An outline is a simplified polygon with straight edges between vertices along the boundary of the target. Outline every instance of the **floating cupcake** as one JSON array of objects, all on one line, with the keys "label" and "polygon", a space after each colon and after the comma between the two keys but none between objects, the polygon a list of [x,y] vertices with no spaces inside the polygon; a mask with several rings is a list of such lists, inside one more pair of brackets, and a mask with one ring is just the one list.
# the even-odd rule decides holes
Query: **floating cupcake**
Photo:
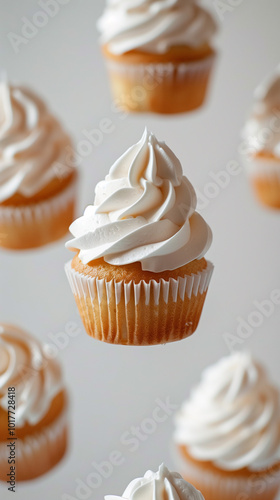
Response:
[{"label": "floating cupcake", "polygon": [[250,180],[252,187],[257,198],[262,204],[278,209],[280,209],[280,65],[273,75],[258,87],[255,92],[255,101],[251,115],[244,128],[242,133],[244,140],[241,151]]},{"label": "floating cupcake", "polygon": [[[0,324],[0,480],[7,482],[9,472],[15,472],[16,481],[30,480],[42,475],[55,466],[64,456],[67,446],[67,395],[63,384],[61,371],[57,362],[46,357],[43,348],[35,338],[20,329],[10,325]],[[6,445],[15,442],[14,449]],[[11,470],[11,466],[15,467],[15,471]]]},{"label": "floating cupcake", "polygon": [[193,391],[176,416],[175,442],[180,460],[180,472],[197,487],[208,500],[249,500],[253,499],[270,500],[276,497],[280,486],[280,414],[278,389],[269,381],[263,367],[247,353],[236,353],[222,359],[203,373],[201,382]]},{"label": "floating cupcake", "polygon": [[186,481],[177,472],[170,472],[164,464],[162,464],[157,472],[147,471],[143,477],[134,479],[127,487],[122,496],[110,495],[105,496],[105,500],[136,500],[140,498],[144,500],[204,500],[202,494],[196,488]]},{"label": "floating cupcake", "polygon": [[204,101],[215,56],[215,51],[212,45],[213,37],[216,31],[216,25],[211,15],[199,5],[196,0],[160,0],[156,1],[148,0],[108,0],[103,16],[98,20],[98,28],[101,34],[100,41],[103,53],[107,62],[111,83],[112,91],[116,104],[130,111],[150,111],[160,113],[177,113],[190,111],[201,106]]},{"label": "floating cupcake", "polygon": [[150,345],[180,340],[190,335],[196,330],[201,314],[213,267],[203,256],[211,245],[212,233],[204,220],[196,211],[196,194],[191,184],[184,175],[179,160],[167,146],[146,130],[140,141],[129,149],[114,163],[105,179],[96,186],[94,204],[87,207],[83,215],[69,227],[74,238],[66,243],[67,248],[76,251],[75,257],[66,266],[66,272],[87,333],[93,337],[106,342],[130,345]]},{"label": "floating cupcake", "polygon": [[11,86],[1,81],[0,86],[0,246],[12,249],[26,249],[44,245],[60,238],[68,232],[68,228],[74,217],[77,177],[77,172],[67,160],[71,146],[70,139],[59,123],[50,113],[42,101],[33,93],[25,88]]}]

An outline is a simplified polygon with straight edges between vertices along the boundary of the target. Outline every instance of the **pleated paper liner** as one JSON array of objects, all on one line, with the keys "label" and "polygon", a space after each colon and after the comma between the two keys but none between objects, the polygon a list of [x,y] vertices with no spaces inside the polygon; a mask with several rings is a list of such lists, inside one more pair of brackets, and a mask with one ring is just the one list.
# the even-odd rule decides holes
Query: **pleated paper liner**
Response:
[{"label": "pleated paper liner", "polygon": [[77,188],[77,175],[72,182],[64,189],[59,193],[42,202],[35,203],[27,206],[20,206],[14,207],[4,206],[0,206],[0,246],[10,249],[15,249],[19,250],[39,247],[61,238],[66,235],[75,216],[75,211]]},{"label": "pleated paper liner", "polygon": [[201,491],[206,500],[271,500],[275,499],[280,487],[280,461],[262,470],[254,471],[247,468],[238,471],[227,471],[218,468],[208,462],[201,462],[190,457],[183,445],[176,445],[175,456],[176,467],[179,473],[188,481]]},{"label": "pleated paper liner", "polygon": [[160,344],[180,340],[192,334],[196,330],[200,317],[213,270],[213,266],[209,261],[205,270],[192,275],[166,281],[162,279],[158,282],[152,280],[148,283],[142,281],[138,283],[131,281],[127,284],[123,281],[117,282],[113,279],[107,283],[104,279],[99,279],[86,276],[72,269],[70,261],[65,266],[66,273],[87,333],[91,336],[102,341],[116,344],[131,345],[147,345]]},{"label": "pleated paper liner", "polygon": [[[53,422],[46,426],[36,433],[23,438],[19,438],[15,441],[16,453],[16,481],[24,481],[34,479],[46,473],[59,463],[65,454],[67,449],[68,439],[68,412],[66,408]],[[0,480],[7,482],[7,474],[10,469],[8,462],[9,450],[7,446],[8,440],[0,444]],[[14,439],[11,436],[11,441]]]},{"label": "pleated paper liner", "polygon": [[112,92],[117,106],[129,111],[143,112],[150,111],[158,113],[170,114],[190,111],[199,107],[203,104],[208,86],[209,80],[216,56],[213,53],[203,59],[187,62],[174,63],[132,64],[120,62],[107,58],[107,67],[110,77]]}]

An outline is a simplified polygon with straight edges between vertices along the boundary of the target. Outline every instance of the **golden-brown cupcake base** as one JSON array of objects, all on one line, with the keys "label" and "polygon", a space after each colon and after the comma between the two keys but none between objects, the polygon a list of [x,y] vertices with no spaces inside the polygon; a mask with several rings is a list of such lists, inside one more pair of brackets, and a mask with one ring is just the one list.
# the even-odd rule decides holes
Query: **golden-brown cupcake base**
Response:
[{"label": "golden-brown cupcake base", "polygon": [[269,468],[254,472],[247,468],[235,471],[227,471],[217,468],[213,463],[199,461],[193,458],[188,452],[185,446],[178,446],[178,453],[180,457],[180,472],[184,478],[196,487],[203,495],[208,500],[272,500],[276,497],[280,487],[280,464],[279,462]]},{"label": "golden-brown cupcake base", "polygon": [[280,179],[276,176],[272,177],[255,177],[251,179],[251,183],[256,197],[257,197],[258,201],[267,206],[276,209],[280,209]]},{"label": "golden-brown cupcake base", "polygon": [[19,204],[18,202],[12,205],[4,204],[0,205],[0,246],[8,249],[19,250],[29,249],[42,246],[57,240],[61,238],[68,233],[69,227],[75,216],[76,195],[77,181],[77,174],[73,174],[66,184],[63,184],[61,190],[50,196],[37,201],[31,201],[29,205],[25,203]]},{"label": "golden-brown cupcake base", "polygon": [[153,273],[146,271],[142,271],[140,263],[131,264],[126,266],[112,266],[100,259],[88,265],[83,265],[77,255],[70,264],[66,265],[66,271],[86,332],[91,336],[97,339],[108,343],[139,346],[160,344],[180,340],[192,334],[196,330],[201,314],[212,272],[213,266],[204,259],[194,261],[178,269],[161,273]]},{"label": "golden-brown cupcake base", "polygon": [[193,52],[187,47],[177,47],[163,55],[154,55],[133,51],[116,57],[110,53],[107,47],[103,48],[109,72],[112,92],[116,105],[128,111],[137,112],[152,112],[166,114],[173,114],[191,111],[200,107],[204,102],[215,57],[214,51],[208,47]]},{"label": "golden-brown cupcake base", "polygon": [[[16,481],[24,481],[34,479],[46,473],[59,463],[67,451],[68,440],[67,405],[67,397],[65,392],[61,392],[55,397],[47,414],[37,425],[32,426],[27,424],[22,428],[16,428],[16,434],[17,440],[15,441],[16,453]],[[0,414],[1,431],[0,438],[0,481],[7,481],[7,474],[10,470],[10,465],[8,464],[9,450],[6,445],[8,444],[7,436],[12,442],[14,437],[8,436],[7,427],[8,418],[6,412],[1,409]]]},{"label": "golden-brown cupcake base", "polygon": [[258,201],[263,205],[276,209],[280,209],[280,160],[270,151],[263,150],[251,155],[245,156],[244,161],[245,167],[248,172],[251,186]]}]

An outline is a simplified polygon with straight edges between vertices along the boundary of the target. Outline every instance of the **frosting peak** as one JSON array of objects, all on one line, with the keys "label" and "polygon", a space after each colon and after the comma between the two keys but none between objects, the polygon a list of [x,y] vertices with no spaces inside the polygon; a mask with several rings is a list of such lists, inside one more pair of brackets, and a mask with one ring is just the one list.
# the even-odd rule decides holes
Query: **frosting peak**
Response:
[{"label": "frosting peak", "polygon": [[94,205],[87,207],[83,215],[70,226],[70,230],[75,238],[65,244],[68,248],[80,250],[79,256],[84,265],[101,257],[107,262],[113,265],[124,265],[135,262],[141,262],[142,269],[157,272],[178,268],[195,259],[201,258],[210,246],[212,237],[210,229],[202,218],[195,210],[197,201],[194,189],[183,173],[181,164],[172,151],[162,142],[157,141],[154,135],[145,130],[141,140],[129,149],[114,163],[105,179],[96,185]]},{"label": "frosting peak", "polygon": [[8,387],[16,386],[16,427],[22,427],[27,423],[33,426],[40,421],[47,412],[53,399],[62,389],[62,377],[59,365],[53,360],[45,358],[43,348],[37,340],[27,333],[11,325],[0,324],[0,407],[7,411],[8,407],[8,399],[7,397]]},{"label": "frosting peak", "polygon": [[[12,197],[15,193],[19,193],[26,197],[31,197],[42,189],[57,176],[56,163],[59,163],[60,173],[63,176],[63,164],[65,164],[65,147],[71,145],[71,141],[55,118],[50,114],[42,101],[33,93],[23,88],[10,86],[3,80],[0,84],[0,203]],[[69,166],[65,165],[65,172],[69,171]]]},{"label": "frosting peak", "polygon": [[189,452],[193,457],[203,461],[211,461],[219,467],[226,470],[237,470],[247,467],[252,470],[261,468],[273,464],[280,456],[280,418],[279,395],[278,391],[269,381],[264,370],[260,364],[254,361],[250,354],[238,352],[224,358],[203,372],[201,382],[193,391],[176,416],[176,424],[175,439],[179,444],[186,445]]},{"label": "frosting peak", "polygon": [[171,472],[162,464],[157,472],[147,471],[143,478],[137,478],[130,483],[121,497],[113,495],[105,496],[105,500],[204,500],[203,495],[177,473]]},{"label": "frosting peak", "polygon": [[216,25],[211,15],[197,4],[197,0],[107,0],[107,6],[103,15],[98,22],[98,28],[101,33],[101,44],[108,44],[111,52],[117,54],[121,54],[136,49],[146,52],[164,53],[171,47],[177,45],[186,45],[196,47],[209,42],[216,30]]}]

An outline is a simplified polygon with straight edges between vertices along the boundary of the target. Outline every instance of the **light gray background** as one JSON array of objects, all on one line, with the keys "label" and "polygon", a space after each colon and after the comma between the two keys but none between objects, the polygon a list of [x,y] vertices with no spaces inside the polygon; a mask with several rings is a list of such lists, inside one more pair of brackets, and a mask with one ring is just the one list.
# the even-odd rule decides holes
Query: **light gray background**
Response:
[{"label": "light gray background", "polygon": [[[235,334],[239,316],[245,319],[255,308],[253,301],[267,299],[272,290],[279,287],[279,214],[257,206],[242,171],[201,211],[213,230],[214,241],[207,257],[215,263],[215,271],[198,331],[191,338],[179,343],[151,348],[134,348],[111,346],[90,339],[83,331],[59,352],[71,400],[71,447],[67,458],[53,471],[40,480],[18,486],[17,495],[22,500],[37,500],[62,499],[65,492],[75,497],[76,478],[85,479],[94,469],[91,463],[107,460],[112,449],[121,451],[125,459],[89,498],[100,498],[109,493],[120,494],[131,479],[142,474],[149,468],[156,469],[162,461],[173,469],[170,446],[173,427],[172,417],[168,417],[133,453],[120,442],[120,436],[134,425],[140,425],[157,405],[156,399],[169,397],[174,404],[179,404],[188,395],[190,387],[197,381],[203,368],[229,352],[224,339],[224,332]],[[23,15],[30,19],[40,9],[36,0],[0,0],[1,16],[0,65],[7,70],[10,81],[29,84],[47,100],[51,108],[63,121],[77,143],[83,139],[82,129],[98,128],[101,119],[110,117],[115,129],[83,161],[79,212],[93,200],[95,183],[104,177],[112,163],[127,147],[139,140],[146,125],[171,147],[181,160],[185,173],[200,192],[212,181],[209,172],[222,171],[231,160],[238,160],[239,130],[250,107],[254,88],[279,62],[280,33],[279,28],[280,0],[245,0],[225,15],[217,42],[220,54],[207,105],[202,110],[186,115],[170,117],[135,115],[121,120],[119,114],[112,112],[107,77],[97,42],[95,23],[104,6],[103,0],[69,1],[28,43],[19,47],[19,53],[15,54],[7,37],[10,31],[20,34]],[[1,251],[0,320],[20,325],[41,339],[50,342],[50,333],[57,335],[71,321],[82,327],[62,266],[72,256],[61,241],[46,248],[22,253]],[[239,348],[249,349],[265,363],[275,380],[279,379],[279,331],[280,309],[279,305],[272,316],[266,319]],[[0,485],[0,498],[10,498],[4,486]],[[213,1],[207,2],[218,21]]]}]

